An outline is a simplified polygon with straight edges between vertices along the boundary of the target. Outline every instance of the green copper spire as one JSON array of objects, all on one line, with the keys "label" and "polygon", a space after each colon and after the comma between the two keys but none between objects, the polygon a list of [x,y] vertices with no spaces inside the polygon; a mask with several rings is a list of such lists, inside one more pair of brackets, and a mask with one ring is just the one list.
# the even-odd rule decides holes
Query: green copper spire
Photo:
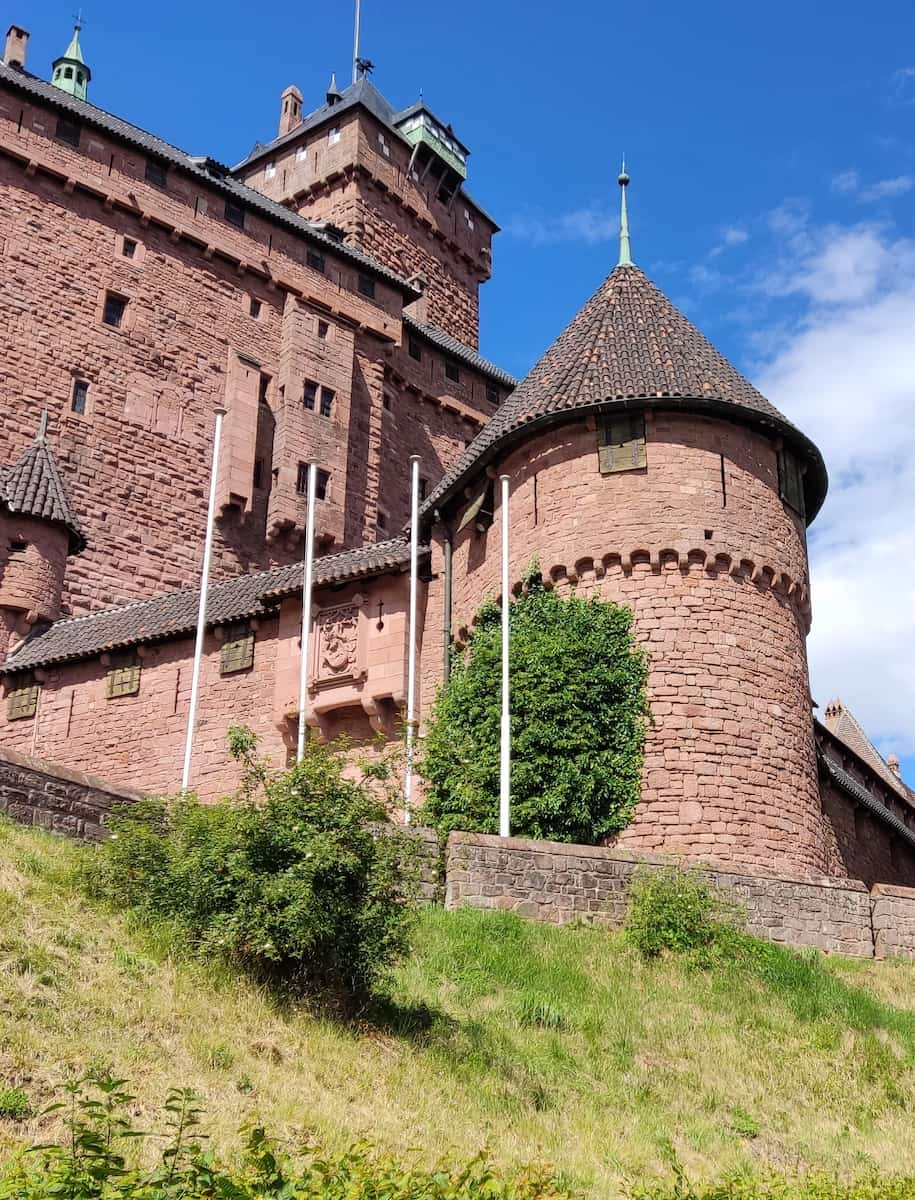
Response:
[{"label": "green copper spire", "polygon": [[91,72],[84,60],[79,38],[82,27],[81,21],[77,21],[71,40],[64,54],[53,62],[51,83],[61,90],[81,100],[86,100],[88,85],[91,78]]},{"label": "green copper spire", "polygon": [[630,182],[630,178],[626,171],[625,158],[623,158],[621,170],[618,180],[621,190],[620,248],[619,253],[618,266],[634,266],[631,255],[631,251],[626,190]]}]

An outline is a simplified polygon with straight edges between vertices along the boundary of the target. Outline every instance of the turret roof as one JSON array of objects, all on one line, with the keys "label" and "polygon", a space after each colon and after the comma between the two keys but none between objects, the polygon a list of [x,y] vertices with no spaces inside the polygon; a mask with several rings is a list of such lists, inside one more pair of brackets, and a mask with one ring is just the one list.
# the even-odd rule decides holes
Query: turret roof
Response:
[{"label": "turret roof", "polygon": [[34,442],[14,464],[0,468],[0,503],[13,513],[36,518],[64,526],[70,533],[71,552],[76,553],[84,548],[86,539],[83,531],[72,510],[58,466],[45,436],[43,419],[42,428]]},{"label": "turret roof", "polygon": [[426,513],[441,505],[495,456],[500,448],[535,428],[566,421],[585,410],[656,407],[703,411],[771,430],[794,446],[807,465],[807,515],[812,520],[822,503],[827,487],[826,469],[818,449],[748,382],[636,265],[623,263],[615,268],[465,451],[426,502]]}]

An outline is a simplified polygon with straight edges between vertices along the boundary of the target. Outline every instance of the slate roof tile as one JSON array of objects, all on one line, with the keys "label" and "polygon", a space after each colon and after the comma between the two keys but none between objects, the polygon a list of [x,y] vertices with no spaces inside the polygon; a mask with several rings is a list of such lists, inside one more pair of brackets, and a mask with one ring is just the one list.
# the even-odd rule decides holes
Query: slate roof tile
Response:
[{"label": "slate roof tile", "polygon": [[[199,590],[182,590],[83,616],[58,621],[19,644],[0,667],[4,674],[56,663],[90,657],[113,649],[193,632],[196,627]],[[270,601],[300,591],[302,584],[302,564],[295,563],[255,573],[235,577],[210,585],[206,622],[211,625],[265,613]],[[380,574],[409,565],[410,548],[408,540],[398,538],[314,559],[314,586],[320,587]]]},{"label": "slate roof tile", "polygon": [[497,450],[527,426],[562,420],[564,414],[583,409],[676,404],[691,409],[732,412],[735,419],[772,427],[797,447],[809,466],[810,500],[808,518],[813,518],[826,492],[826,470],[818,449],[718,352],[709,341],[636,266],[617,266],[486,425],[427,499],[423,513],[430,514],[493,458]]},{"label": "slate roof tile", "polygon": [[85,535],[72,509],[57,463],[45,437],[41,434],[14,464],[0,468],[0,502],[12,513],[35,517],[64,526],[70,532],[71,552],[77,552],[85,547]]},{"label": "slate roof tile", "polygon": [[403,324],[407,330],[418,334],[446,353],[465,363],[482,374],[507,387],[512,388],[516,387],[518,381],[507,372],[482,356],[478,352],[439,328],[405,313],[403,317]]}]

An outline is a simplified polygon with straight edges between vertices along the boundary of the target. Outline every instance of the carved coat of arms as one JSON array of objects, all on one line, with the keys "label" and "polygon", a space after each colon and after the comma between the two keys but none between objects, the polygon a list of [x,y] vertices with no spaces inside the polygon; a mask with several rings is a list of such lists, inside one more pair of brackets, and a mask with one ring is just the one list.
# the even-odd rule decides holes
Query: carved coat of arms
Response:
[{"label": "carved coat of arms", "polygon": [[358,623],[359,609],[355,604],[324,610],[317,615],[315,624],[316,662],[315,678],[317,683],[329,683],[357,676]]}]

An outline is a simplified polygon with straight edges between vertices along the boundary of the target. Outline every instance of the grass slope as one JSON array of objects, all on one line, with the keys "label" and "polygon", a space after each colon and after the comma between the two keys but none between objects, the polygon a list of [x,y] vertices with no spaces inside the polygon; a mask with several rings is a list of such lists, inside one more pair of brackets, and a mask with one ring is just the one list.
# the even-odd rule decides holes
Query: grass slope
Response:
[{"label": "grass slope", "polygon": [[[231,1147],[237,1127],[255,1109],[272,1129],[293,1141],[310,1132],[333,1148],[366,1136],[382,1149],[432,1162],[445,1152],[467,1158],[486,1145],[499,1162],[550,1161],[586,1190],[605,1195],[622,1181],[669,1173],[675,1159],[696,1177],[717,1177],[733,1166],[860,1173],[874,1167],[915,1173],[915,967],[806,958],[775,951],[752,970],[727,963],[703,972],[673,959],[647,966],[613,934],[590,929],[537,926],[506,916],[428,911],[418,924],[415,953],[396,975],[391,1002],[373,1022],[351,1029],[275,1003],[254,987],[214,967],[176,963],[144,933],[89,905],[68,880],[81,849],[56,839],[0,823],[0,1089],[22,1087],[38,1110],[67,1073],[104,1066],[128,1077],[138,1097],[138,1119],[159,1108],[169,1085],[193,1086],[203,1097],[215,1146]],[[46,1136],[49,1119],[0,1119],[0,1148]]]}]

